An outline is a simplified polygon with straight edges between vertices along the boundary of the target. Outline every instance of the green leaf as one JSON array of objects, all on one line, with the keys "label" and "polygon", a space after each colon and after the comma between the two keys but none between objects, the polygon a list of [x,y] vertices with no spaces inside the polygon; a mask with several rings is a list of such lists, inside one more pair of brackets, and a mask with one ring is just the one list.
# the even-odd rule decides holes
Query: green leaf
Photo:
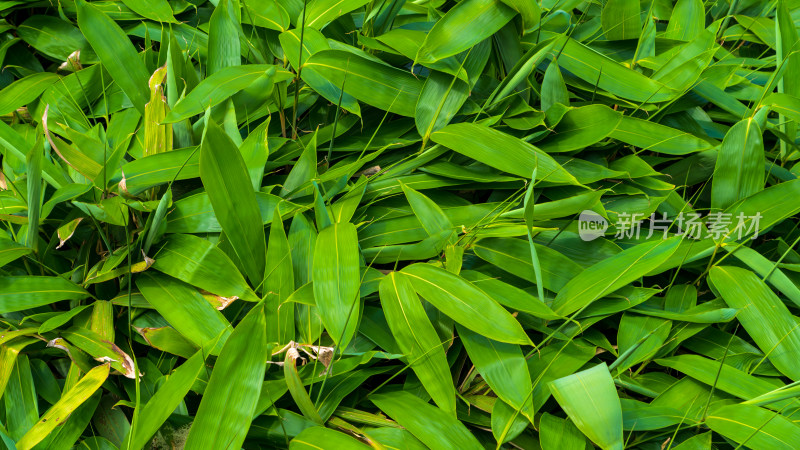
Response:
[{"label": "green leaf", "polygon": [[518,437],[527,427],[530,423],[529,420],[522,415],[516,410],[501,400],[496,399],[491,409],[491,420],[492,434],[498,442],[508,442]]},{"label": "green leaf", "polygon": [[594,367],[551,382],[549,386],[555,398],[576,426],[597,445],[604,449],[623,449],[622,414],[620,403],[613,380],[605,364],[599,364]]},{"label": "green leaf", "polygon": [[646,317],[625,313],[620,321],[617,337],[618,350],[621,355],[632,350],[616,368],[620,372],[639,363],[650,359],[664,344],[670,332],[671,325],[669,321],[653,317]]},{"label": "green leaf", "polygon": [[239,18],[241,14],[239,2],[234,0],[220,0],[214,9],[209,22],[208,55],[207,74],[212,75],[227,67],[239,66],[241,62],[241,49],[239,39],[240,27]]},{"label": "green leaf", "polygon": [[[758,397],[771,391],[776,387],[772,383],[726,364],[698,355],[685,354],[656,360],[658,364],[678,371],[709,386],[714,386],[721,391],[746,400]],[[789,402],[778,402],[773,406],[780,407],[789,406]],[[723,347],[720,352],[724,352],[724,348],[729,342],[719,342],[718,345]]]},{"label": "green leaf", "polygon": [[479,449],[483,448],[478,441],[463,424],[445,412],[432,406],[407,391],[396,391],[382,394],[374,394],[368,398],[385,413],[409,431],[417,438],[430,448],[449,449]]},{"label": "green leaf", "polygon": [[28,222],[28,234],[27,245],[32,249],[34,253],[38,253],[40,219],[42,206],[42,168],[44,137],[39,132],[36,141],[28,154],[26,160],[29,169],[27,184]]},{"label": "green leaf", "polygon": [[[286,178],[280,192],[281,196],[290,200],[295,197],[307,195],[311,193],[309,186],[310,181],[317,176],[317,133],[314,133],[310,141],[306,144],[305,148]],[[305,189],[301,190],[299,189],[305,185]]]},{"label": "green leaf", "polygon": [[[800,95],[800,85],[795,78],[800,71],[800,57],[795,51],[800,45],[800,38],[790,14],[788,6],[785,1],[780,1],[777,8],[776,21],[778,29],[776,47],[776,58],[786,67],[783,76],[778,81],[778,95],[785,93],[795,97]],[[786,124],[780,127],[781,131],[785,133],[789,140],[793,140],[797,132],[797,123],[793,124]],[[780,141],[780,151],[783,156],[787,151],[785,140]]]},{"label": "green leaf", "polygon": [[410,73],[360,56],[343,50],[322,50],[311,55],[303,66],[303,72],[309,71],[327,80],[336,87],[343,87],[344,92],[359,100],[375,107],[409,117],[414,117],[417,101],[424,84]]},{"label": "green leaf", "polygon": [[110,362],[111,368],[121,373],[126,377],[132,379],[136,377],[132,358],[112,342],[114,336],[104,336],[92,330],[76,327],[74,327],[62,332],[63,337],[78,348],[99,361]]},{"label": "green leaf", "polygon": [[350,223],[335,223],[322,230],[317,237],[311,274],[314,290],[314,295],[320,316],[330,336],[336,345],[345,348],[355,334],[358,319],[361,315],[359,297],[360,275],[358,256],[358,239],[355,226]]},{"label": "green leaf", "polygon": [[712,433],[711,431],[693,436],[685,440],[678,445],[672,447],[676,450],[706,450],[712,448]]},{"label": "green leaf", "polygon": [[539,421],[540,431],[539,436],[540,444],[543,450],[584,450],[587,445],[586,438],[570,420],[557,417],[547,413],[543,413]]},{"label": "green leaf", "polygon": [[298,24],[302,22],[302,15],[306,16],[305,27],[320,29],[323,28],[338,17],[360,8],[367,4],[368,0],[337,0],[333,2],[326,0],[311,0],[306,6],[305,10],[297,20]]},{"label": "green leaf", "polygon": [[715,266],[709,272],[709,281],[729,306],[740,310],[737,317],[739,321],[755,342],[780,372],[794,380],[800,379],[800,371],[795,362],[800,354],[800,331],[794,318],[785,305],[769,288],[765,283],[749,270],[728,266]]},{"label": "green leaf", "polygon": [[79,29],[63,19],[46,15],[34,15],[29,17],[17,27],[17,33],[21,39],[48,57],[58,61],[66,61],[73,52],[80,50],[81,58],[84,62],[96,62],[97,58],[83,34]]},{"label": "green leaf", "polygon": [[772,93],[764,99],[763,104],[769,106],[774,111],[786,116],[790,119],[796,121],[800,121],[800,100],[796,96],[783,93]]},{"label": "green leaf", "polygon": [[459,276],[429,264],[417,263],[404,268],[401,272],[409,278],[416,292],[441,311],[463,326],[477,333],[502,342],[521,344],[530,344],[530,340],[516,319],[491,298],[469,282]]},{"label": "green leaf", "polygon": [[0,115],[5,115],[10,113],[21,107],[30,103],[39,97],[47,88],[60,79],[58,75],[50,73],[36,73],[25,77],[12,83],[0,91]]},{"label": "green leaf", "polygon": [[520,16],[522,20],[523,28],[525,32],[532,30],[535,26],[539,24],[541,17],[541,12],[538,2],[530,2],[522,0],[503,0],[503,3],[515,10]]},{"label": "green leaf", "polygon": [[180,333],[190,341],[202,348],[208,347],[211,354],[217,354],[230,333],[230,325],[223,315],[195,290],[180,281],[161,275],[145,272],[137,279],[136,284],[142,294],[153,307]]},{"label": "green leaf", "polygon": [[256,302],[260,300],[249,287],[244,278],[235,265],[223,251],[209,241],[193,235],[181,234],[171,234],[167,242],[154,256],[153,268],[187,283],[223,297],[237,297],[247,301],[252,301]]},{"label": "green leaf", "polygon": [[451,230],[453,226],[447,216],[435,202],[421,193],[409,187],[401,182],[402,189],[412,209],[428,235],[433,236]]},{"label": "green leaf", "polygon": [[11,262],[25,255],[30,253],[32,249],[17,243],[9,239],[0,239],[0,268]]},{"label": "green leaf", "polygon": [[265,265],[266,245],[260,212],[244,161],[236,146],[219,126],[209,120],[201,148],[200,163],[200,172],[202,181],[214,209],[214,213],[251,282],[258,283],[263,279]]},{"label": "green leaf", "polygon": [[566,36],[556,38],[551,54],[560,51],[559,60],[559,66],[564,70],[568,71],[591,86],[595,86],[612,94],[634,102],[656,103],[671,100],[675,94],[672,89],[637,72],[621,65],[612,59]]},{"label": "green leaf", "polygon": [[501,400],[518,411],[532,423],[534,419],[534,408],[531,395],[532,389],[531,379],[526,362],[521,349],[518,345],[499,342],[479,335],[459,326],[459,334],[470,359],[483,378]]},{"label": "green leaf", "polygon": [[550,111],[554,105],[559,104],[566,107],[570,107],[569,93],[559,68],[557,60],[554,59],[547,67],[542,83],[541,104],[541,109],[546,112]]},{"label": "green leaf", "polygon": [[176,123],[200,113],[211,107],[215,106],[230,98],[235,94],[262,79],[268,79],[277,82],[290,78],[290,74],[282,70],[278,71],[276,66],[263,64],[255,64],[251,65],[225,67],[210,75],[201,82],[184,97],[175,104],[164,119],[164,123]]},{"label": "green leaf", "polygon": [[242,23],[251,23],[258,26],[279,31],[286,31],[290,25],[289,16],[285,8],[280,5],[277,1],[272,2],[247,2],[242,4],[245,9],[242,14]]},{"label": "green leaf", "polygon": [[64,278],[58,277],[32,276],[1,276],[0,281],[0,313],[5,313],[29,309],[63,300],[79,300],[90,296],[85,290]]},{"label": "green leaf", "polygon": [[296,361],[300,356],[298,350],[291,345],[287,350],[283,365],[284,378],[290,394],[298,408],[306,418],[318,425],[325,424],[316,407],[304,387],[297,370]]},{"label": "green leaf", "polygon": [[199,348],[187,339],[173,328],[169,326],[164,327],[143,327],[136,330],[147,343],[154,348],[176,355],[186,358],[190,358]]},{"label": "green leaf", "polygon": [[267,312],[267,342],[287,343],[295,337],[294,322],[295,318],[293,305],[284,303],[295,290],[292,256],[290,245],[286,235],[280,215],[276,209],[270,230],[267,254],[266,273],[264,281],[264,288],[267,293],[265,305]]},{"label": "green leaf", "polygon": [[608,40],[617,40],[636,39],[639,37],[641,28],[641,19],[640,4],[638,0],[608,0],[603,8],[601,18],[604,34]]},{"label": "green leaf", "polygon": [[0,393],[5,393],[5,391],[20,353],[20,351],[35,341],[33,338],[17,339],[16,341],[6,345],[0,346],[0,360],[3,364],[0,368],[0,389],[1,387]]},{"label": "green leaf", "polygon": [[16,443],[16,448],[20,450],[29,450],[48,436],[68,416],[89,398],[106,380],[109,374],[110,367],[107,363],[93,368],[72,387],[64,393],[57,403],[50,407],[34,426]]},{"label": "green leaf", "polygon": [[35,386],[28,357],[24,354],[20,354],[16,361],[4,391],[3,398],[5,403],[6,421],[9,436],[15,439],[20,439],[31,428],[35,425],[39,417]]},{"label": "green leaf", "polygon": [[670,39],[689,41],[702,32],[705,27],[705,10],[702,0],[678,0],[673,8],[664,37]]},{"label": "green leaf", "polygon": [[[461,123],[447,126],[431,135],[431,139],[435,142],[482,163],[503,171],[523,177],[529,177],[534,168],[538,167],[538,178],[552,183],[569,184],[579,184],[576,179],[548,155],[534,146],[512,136],[485,126],[475,124]],[[499,147],[503,149],[502,153],[498,152]]]},{"label": "green leaf", "polygon": [[130,448],[143,448],[169,417],[170,413],[178,407],[192,386],[204,367],[204,356],[202,352],[197,352],[166,378],[166,380],[150,399],[134,417],[134,422],[130,429],[129,434],[124,440]]},{"label": "green leaf", "polygon": [[134,106],[140,113],[144,115],[144,107],[148,100],[148,83],[149,75],[142,60],[137,53],[133,45],[120,27],[102,11],[95,6],[82,0],[76,2],[78,13],[78,24],[82,32],[115,82],[129,98]]},{"label": "green leaf", "polygon": [[671,155],[682,155],[709,150],[719,143],[702,139],[684,131],[645,120],[623,115],[622,119],[609,136],[638,148]]},{"label": "green leaf", "polygon": [[394,272],[384,277],[380,284],[380,298],[386,320],[399,347],[405,355],[410,366],[434,401],[442,410],[454,416],[456,411],[455,392],[446,356],[440,340],[407,276],[399,272]]},{"label": "green leaf", "polygon": [[129,194],[135,195],[155,186],[168,183],[175,179],[179,180],[195,178],[199,177],[199,152],[197,146],[148,156],[124,164],[118,174],[111,179],[115,182],[121,182],[124,173],[125,187]]},{"label": "green leaf", "polygon": [[640,305],[630,311],[653,317],[658,317],[671,320],[693,323],[717,323],[728,322],[736,316],[738,310],[733,308],[718,308],[720,302],[712,301],[701,304],[703,305],[693,307],[681,312],[675,312],[667,311]]},{"label": "green leaf", "polygon": [[357,450],[360,449],[366,450],[372,448],[341,432],[322,427],[312,427],[306,429],[292,439],[289,445],[289,449],[294,450],[301,450],[306,449],[310,450],[322,448],[345,448]]},{"label": "green leaf", "polygon": [[496,32],[515,16],[516,12],[499,0],[466,0],[449,10],[441,20],[437,22],[427,35],[415,59],[419,63],[433,63],[447,57],[455,55],[479,43]]},{"label": "green leaf", "polygon": [[650,272],[664,263],[677,249],[681,241],[679,237],[674,237],[669,239],[640,244],[634,246],[600,262],[588,268],[569,281],[558,293],[552,305],[553,310],[558,314],[566,315],[582,309],[598,299],[624,286]]},{"label": "green leaf", "polygon": [[777,263],[769,260],[762,255],[757,251],[745,246],[738,246],[734,248],[726,245],[723,248],[745,264],[752,270],[797,305],[800,305],[800,289],[787,276],[781,269],[777,267]]},{"label": "green leaf", "polygon": [[466,101],[469,95],[469,87],[465,82],[442,72],[432,71],[426,80],[417,102],[414,118],[417,129],[423,138],[428,138],[432,132],[436,131],[448,125],[453,119]]},{"label": "green leaf", "polygon": [[130,9],[146,18],[159,22],[170,22],[175,23],[177,22],[173,16],[173,12],[168,2],[165,0],[146,1],[142,0],[124,0],[123,3]]},{"label": "green leaf", "polygon": [[517,287],[476,271],[465,270],[460,272],[460,275],[484,292],[490,297],[502,305],[512,310],[521,311],[543,319],[554,320],[562,317],[553,312],[543,301],[521,289]]},{"label": "green leaf", "polygon": [[186,449],[198,448],[241,447],[253,418],[257,401],[261,391],[268,358],[271,351],[266,340],[266,324],[264,306],[260,305],[253,308],[242,320],[233,331],[220,352],[197,411],[195,418],[186,441]]},{"label": "green leaf", "polygon": [[795,443],[800,437],[800,429],[790,420],[776,413],[752,405],[726,405],[712,411],[706,421],[709,428],[727,438],[751,448],[791,449],[795,447]]},{"label": "green leaf", "polygon": [[741,239],[753,238],[759,232],[768,229],[800,211],[800,205],[794,200],[800,192],[800,180],[794,180],[778,184],[765,189],[735,203],[722,212],[733,218],[738,218],[740,214],[747,218],[760,217],[757,228],[751,218],[746,225],[754,225],[742,234]]},{"label": "green leaf", "polygon": [[713,208],[725,209],[737,201],[759,192],[764,188],[765,180],[764,166],[765,162],[764,150],[760,128],[753,119],[746,119],[739,122],[728,131],[721,145],[714,171],[711,193],[711,204]]},{"label": "green leaf", "polygon": [[[505,238],[490,238],[481,240],[473,246],[476,256],[515,276],[532,281],[536,279],[535,273],[530,256],[529,243],[519,239]],[[546,246],[534,243],[542,272],[542,280],[544,288],[557,293],[572,279],[583,271],[582,267],[571,259],[555,250]],[[545,299],[538,299],[539,303],[544,303]],[[542,308],[532,307],[538,310]]]},{"label": "green leaf", "polygon": [[[597,143],[604,139],[615,130],[621,119],[621,115],[607,107],[603,105],[592,105],[572,109],[566,112],[556,126],[551,137],[539,143],[539,148],[548,153],[572,151],[581,149]],[[548,181],[553,181],[549,178],[544,178]]]},{"label": "green leaf", "polygon": [[[172,205],[172,189],[169,187],[159,201],[156,211],[153,216],[153,220],[150,225],[143,247],[143,253],[148,254],[152,245],[153,241],[162,236],[166,224],[164,220],[167,212],[167,208]],[[61,243],[63,244],[64,240],[62,238]],[[72,228],[72,232],[74,233],[74,228]]]},{"label": "green leaf", "polygon": [[[327,50],[331,48],[325,36],[320,32],[312,28],[305,28],[303,32],[302,59],[304,69],[300,73],[302,80],[306,83],[316,92],[332,103],[339,104],[345,110],[360,116],[360,108],[358,102],[354,96],[342,91],[342,85],[333,83],[330,79],[314,70],[306,70],[305,65],[311,55],[323,50]],[[282,33],[279,37],[283,51],[292,65],[295,69],[299,68],[301,55],[300,50],[300,30],[294,29]]]}]

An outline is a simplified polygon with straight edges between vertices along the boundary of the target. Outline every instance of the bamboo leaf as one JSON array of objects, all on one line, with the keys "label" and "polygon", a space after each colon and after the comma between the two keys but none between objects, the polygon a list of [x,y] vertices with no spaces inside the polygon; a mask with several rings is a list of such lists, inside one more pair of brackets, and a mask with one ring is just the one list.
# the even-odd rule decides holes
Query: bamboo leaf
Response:
[{"label": "bamboo leaf", "polygon": [[211,344],[210,350],[211,354],[217,354],[230,333],[230,325],[223,315],[218,311],[199,293],[184,283],[162,275],[153,275],[146,271],[138,278],[136,284],[148,303],[154,307],[179,333],[199,347],[205,348]]},{"label": "bamboo leaf", "polygon": [[725,209],[737,201],[756,193],[763,189],[765,181],[764,168],[765,160],[761,132],[757,123],[751,119],[746,119],[734,125],[723,140],[717,160],[712,187],[712,207]]},{"label": "bamboo leaf", "polygon": [[[535,167],[538,167],[538,177],[549,182],[567,184],[578,184],[577,180],[547,154],[532,145],[504,133],[485,126],[467,123],[450,125],[432,134],[431,139],[435,142],[487,165],[518,176],[529,177]],[[499,156],[497,148],[504,148],[503,154]]]},{"label": "bamboo leaf", "polygon": [[303,71],[314,73],[327,80],[332,84],[339,87],[347,94],[367,104],[402,115],[412,117],[415,113],[415,108],[418,98],[423,87],[423,83],[409,73],[362,57],[358,55],[342,50],[322,50],[311,55],[303,66]]},{"label": "bamboo leaf", "polygon": [[793,442],[800,437],[800,429],[788,419],[777,414],[755,406],[747,405],[728,405],[712,411],[706,421],[709,427],[714,431],[737,443],[744,444],[752,448],[763,448],[790,449],[794,446]]},{"label": "bamboo leaf", "polygon": [[273,65],[247,65],[245,66],[231,66],[223,68],[211,74],[174,105],[164,119],[164,123],[175,123],[191,117],[221,103],[240,91],[246,88],[261,79],[270,79],[276,82],[289,78],[288,72],[277,70]]},{"label": "bamboo leaf", "polygon": [[604,6],[601,17],[604,32],[607,39],[612,40],[617,40],[634,39],[638,38],[641,30],[640,7],[638,0],[609,0]]},{"label": "bamboo leaf", "polygon": [[531,378],[522,351],[518,345],[498,342],[484,337],[472,332],[465,328],[459,327],[459,334],[471,360],[481,375],[498,397],[533,423],[534,409],[531,395],[532,389]]},{"label": "bamboo leaf", "polygon": [[24,450],[30,449],[43,440],[58,426],[60,419],[67,416],[85,402],[96,391],[108,377],[110,368],[107,363],[96,367],[89,371],[72,387],[64,393],[57,403],[50,407],[34,426],[16,443],[16,448]]},{"label": "bamboo leaf", "polygon": [[[217,219],[228,237],[235,253],[252,283],[259,283],[263,278],[265,263],[266,245],[260,213],[245,164],[235,145],[219,126],[209,120],[200,153],[200,174],[212,205]],[[228,200],[237,199],[235,204]]]},{"label": "bamboo leaf", "polygon": [[793,362],[800,353],[800,331],[798,331],[796,322],[786,307],[764,282],[748,270],[729,266],[715,266],[709,273],[709,280],[729,306],[740,309],[738,319],[756,343],[765,353],[771,362],[783,373],[793,379],[800,379],[800,374]]},{"label": "bamboo leaf", "polygon": [[76,1],[78,13],[78,24],[82,32],[115,81],[125,93],[140,113],[144,114],[144,107],[147,102],[147,82],[149,76],[143,62],[139,57],[133,45],[119,26],[105,13],[93,5],[81,0]]},{"label": "bamboo leaf", "polygon": [[[552,305],[553,310],[559,314],[569,314],[585,307],[601,297],[615,290],[648,273],[665,262],[676,250],[680,241],[679,237],[636,245],[610,258],[604,260],[588,268],[569,281],[558,293]],[[611,271],[610,267],[621,267],[624,269]]]},{"label": "bamboo leaf", "polygon": [[477,449],[481,447],[477,440],[464,425],[445,412],[428,404],[414,395],[404,391],[371,395],[370,400],[384,412],[399,423],[421,441],[430,448],[455,449]]},{"label": "bamboo leaf", "polygon": [[259,299],[248,286],[244,278],[235,265],[224,252],[207,240],[192,235],[182,234],[172,234],[165,245],[154,256],[153,268],[187,283],[223,297],[236,297],[249,301],[258,301]]},{"label": "bamboo leaf", "polygon": [[345,348],[354,335],[360,313],[360,304],[358,296],[360,281],[360,274],[358,262],[358,240],[355,225],[348,223],[335,223],[322,230],[317,237],[311,274],[314,288],[314,295],[320,316],[331,337],[338,346]]},{"label": "bamboo leaf", "polygon": [[496,302],[463,278],[429,264],[417,263],[403,269],[402,273],[408,277],[417,293],[440,310],[457,322],[469,329],[484,336],[489,336],[501,342],[524,344],[531,342],[517,321]]},{"label": "bamboo leaf", "polygon": [[514,11],[499,0],[468,0],[464,3],[460,3],[454,7],[431,29],[419,50],[415,60],[421,63],[432,63],[447,57],[455,55],[469,48],[495,33],[515,15]]},{"label": "bamboo leaf", "polygon": [[613,381],[605,364],[598,364],[592,368],[554,381],[550,383],[550,388],[554,396],[576,426],[597,445],[604,449],[624,449],[622,430],[622,411]]},{"label": "bamboo leaf", "polygon": [[456,410],[455,389],[452,383],[449,367],[444,350],[433,326],[430,322],[408,277],[400,272],[394,272],[384,277],[380,284],[380,295],[382,307],[393,336],[408,360],[411,367],[439,407],[453,416]]},{"label": "bamboo leaf", "polygon": [[165,382],[143,407],[140,413],[136,416],[128,435],[124,440],[130,448],[136,448],[143,447],[158,430],[168,418],[171,411],[178,407],[203,369],[204,359],[202,352],[197,352],[166,378]]},{"label": "bamboo leaf", "polygon": [[245,438],[255,411],[257,401],[262,388],[270,348],[267,344],[265,313],[263,305],[258,305],[251,310],[233,331],[220,352],[186,441],[186,449],[229,446],[240,447]]},{"label": "bamboo leaf", "polygon": [[60,277],[28,276],[5,276],[0,278],[0,312],[4,313],[29,309],[63,300],[77,300],[90,296],[84,289],[65,279]]}]

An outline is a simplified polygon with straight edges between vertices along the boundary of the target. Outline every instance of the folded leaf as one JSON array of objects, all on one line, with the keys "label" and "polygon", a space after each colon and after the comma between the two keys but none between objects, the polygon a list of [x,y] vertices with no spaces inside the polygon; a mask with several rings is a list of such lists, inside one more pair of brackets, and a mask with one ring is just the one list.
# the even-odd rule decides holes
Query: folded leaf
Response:
[{"label": "folded leaf", "polygon": [[604,449],[623,449],[623,421],[620,403],[613,380],[605,364],[599,364],[594,367],[554,381],[550,383],[550,388],[555,398],[576,426],[597,445]]}]

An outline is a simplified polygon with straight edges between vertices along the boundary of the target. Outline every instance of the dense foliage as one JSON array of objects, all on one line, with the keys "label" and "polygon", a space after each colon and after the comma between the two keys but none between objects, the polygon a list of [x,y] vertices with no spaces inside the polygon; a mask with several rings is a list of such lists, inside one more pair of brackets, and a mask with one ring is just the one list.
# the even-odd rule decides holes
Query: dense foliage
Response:
[{"label": "dense foliage", "polygon": [[800,443],[800,318],[800,233],[795,215],[800,211],[798,124],[800,120],[800,3],[796,0],[100,0],[0,0],[0,229],[0,445],[10,449],[271,448],[484,448],[793,449]]}]

